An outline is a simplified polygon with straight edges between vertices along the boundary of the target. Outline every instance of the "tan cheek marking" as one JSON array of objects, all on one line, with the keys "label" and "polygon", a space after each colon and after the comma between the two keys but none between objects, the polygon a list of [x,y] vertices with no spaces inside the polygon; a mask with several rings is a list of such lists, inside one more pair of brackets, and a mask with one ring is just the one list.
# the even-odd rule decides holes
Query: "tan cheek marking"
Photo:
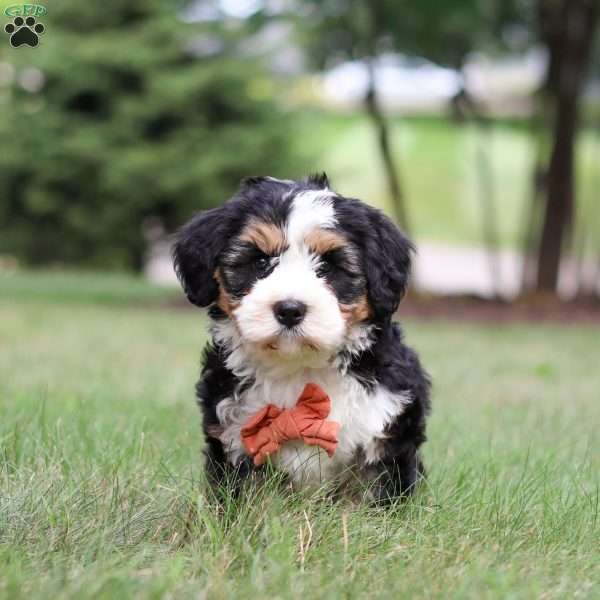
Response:
[{"label": "tan cheek marking", "polygon": [[258,247],[261,251],[270,256],[274,256],[281,253],[285,244],[285,235],[282,229],[273,224],[267,223],[263,223],[256,221],[251,221],[244,229],[240,236],[240,239],[251,243]]},{"label": "tan cheek marking", "polygon": [[346,239],[338,233],[333,231],[321,229],[316,229],[310,233],[305,237],[304,242],[315,254],[323,254],[337,248],[343,247],[346,243]]},{"label": "tan cheek marking", "polygon": [[233,311],[239,306],[239,302],[232,299],[227,293],[224,286],[222,276],[219,270],[217,269],[214,274],[214,279],[218,282],[219,286],[219,295],[217,301],[217,305],[223,312],[229,316],[232,316]]},{"label": "tan cheek marking", "polygon": [[372,311],[366,296],[364,296],[354,303],[349,305],[343,304],[339,306],[343,317],[349,325],[350,325],[364,321],[372,317]]}]

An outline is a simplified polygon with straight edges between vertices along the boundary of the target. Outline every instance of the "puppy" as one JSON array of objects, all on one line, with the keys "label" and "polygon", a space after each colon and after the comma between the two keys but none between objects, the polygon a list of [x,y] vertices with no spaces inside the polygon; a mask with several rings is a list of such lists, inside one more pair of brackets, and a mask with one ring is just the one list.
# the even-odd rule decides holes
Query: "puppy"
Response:
[{"label": "puppy", "polygon": [[242,479],[267,463],[286,473],[295,487],[331,482],[340,483],[356,476],[370,485],[377,500],[385,501],[411,493],[425,472],[419,450],[425,439],[425,423],[429,408],[429,379],[414,352],[404,344],[400,327],[391,320],[407,288],[413,247],[393,223],[378,210],[332,191],[324,174],[297,181],[260,177],[244,179],[238,192],[221,207],[197,214],[179,233],[174,248],[174,266],[189,301],[210,311],[212,338],[205,351],[201,380],[197,385],[197,396],[203,415],[207,474],[216,485],[233,474]]}]

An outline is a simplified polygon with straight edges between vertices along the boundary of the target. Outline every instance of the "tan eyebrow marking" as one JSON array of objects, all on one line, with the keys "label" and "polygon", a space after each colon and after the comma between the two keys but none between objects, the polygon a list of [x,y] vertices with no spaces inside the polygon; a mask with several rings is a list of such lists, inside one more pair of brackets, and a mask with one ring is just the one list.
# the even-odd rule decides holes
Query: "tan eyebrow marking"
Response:
[{"label": "tan eyebrow marking", "polygon": [[343,247],[347,244],[346,239],[340,234],[332,230],[320,229],[316,229],[307,235],[304,240],[305,244],[314,252],[321,255],[332,250]]},{"label": "tan eyebrow marking", "polygon": [[254,220],[247,224],[240,236],[241,240],[250,242],[257,246],[261,251],[270,256],[275,256],[279,254],[283,251],[285,244],[285,235],[282,229],[274,224],[261,222]]}]

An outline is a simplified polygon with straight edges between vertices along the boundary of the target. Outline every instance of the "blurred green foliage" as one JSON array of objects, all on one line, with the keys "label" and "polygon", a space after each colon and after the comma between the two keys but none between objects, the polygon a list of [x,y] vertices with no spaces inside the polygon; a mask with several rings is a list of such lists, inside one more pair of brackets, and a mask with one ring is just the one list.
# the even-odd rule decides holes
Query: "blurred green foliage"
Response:
[{"label": "blurred green foliage", "polygon": [[12,49],[6,44],[0,52],[2,83],[0,90],[0,135],[5,147],[0,154],[0,252],[13,254],[29,265],[64,264],[114,268],[139,268],[143,261],[149,229],[171,231],[196,210],[218,204],[231,194],[241,177],[254,174],[287,173],[292,156],[289,116],[283,115],[265,89],[265,75],[258,59],[245,57],[239,48],[244,32],[227,29],[217,20],[185,24],[180,17],[182,2],[168,4],[159,0],[108,0],[98,3],[63,0],[49,5],[49,13],[43,20],[47,28],[39,47]]},{"label": "blurred green foliage", "polygon": [[[372,2],[361,0],[297,0],[297,5],[303,7],[303,14],[297,21],[300,38],[316,65],[321,67],[342,58],[355,60],[374,57],[387,52],[398,52],[427,59],[460,70],[468,54],[476,50],[484,50],[490,53],[497,52],[507,45],[501,34],[510,25],[525,24],[532,9],[532,0],[421,0],[417,2],[399,2],[395,0],[379,0]],[[526,34],[520,43],[532,42]]]}]

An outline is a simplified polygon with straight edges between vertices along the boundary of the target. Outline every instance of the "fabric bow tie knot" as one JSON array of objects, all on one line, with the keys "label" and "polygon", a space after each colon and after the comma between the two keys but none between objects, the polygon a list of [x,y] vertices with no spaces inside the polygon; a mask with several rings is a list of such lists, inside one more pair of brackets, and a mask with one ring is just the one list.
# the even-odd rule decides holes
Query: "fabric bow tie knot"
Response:
[{"label": "fabric bow tie knot", "polygon": [[338,433],[341,427],[339,423],[326,420],[330,412],[330,398],[317,384],[309,383],[305,387],[297,402],[296,406],[290,409],[282,409],[272,404],[266,406],[254,416],[249,419],[241,430],[241,438],[246,451],[254,459],[254,464],[258,466],[263,464],[268,456],[278,451],[286,441],[300,439],[306,444],[318,446],[324,449],[330,457],[334,454],[338,443]]}]

